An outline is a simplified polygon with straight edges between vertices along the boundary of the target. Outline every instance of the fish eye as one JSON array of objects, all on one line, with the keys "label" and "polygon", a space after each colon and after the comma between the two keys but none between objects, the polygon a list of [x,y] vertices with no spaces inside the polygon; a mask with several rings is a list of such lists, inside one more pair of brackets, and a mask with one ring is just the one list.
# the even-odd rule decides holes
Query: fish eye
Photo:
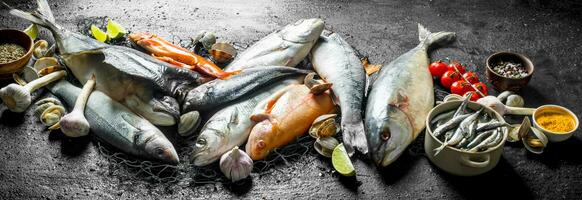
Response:
[{"label": "fish eye", "polygon": [[391,136],[390,131],[388,130],[386,130],[382,132],[381,137],[382,140],[387,141]]},{"label": "fish eye", "polygon": [[259,140],[257,143],[257,147],[260,149],[266,148],[265,147],[266,145],[264,141],[263,140]]},{"label": "fish eye", "polygon": [[199,138],[196,142],[196,146],[198,147],[202,147],[206,145],[207,143],[206,139],[204,138]]},{"label": "fish eye", "polygon": [[162,156],[164,154],[164,150],[161,148],[156,148],[155,151],[156,154],[160,156]]}]

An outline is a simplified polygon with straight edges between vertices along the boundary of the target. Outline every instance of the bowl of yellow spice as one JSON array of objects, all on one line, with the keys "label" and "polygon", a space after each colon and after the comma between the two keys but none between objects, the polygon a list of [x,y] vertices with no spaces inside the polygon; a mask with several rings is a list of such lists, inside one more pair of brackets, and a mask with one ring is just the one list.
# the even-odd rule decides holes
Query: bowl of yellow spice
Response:
[{"label": "bowl of yellow spice", "polygon": [[534,126],[539,129],[542,130],[551,142],[560,142],[565,140],[572,136],[573,132],[577,129],[579,124],[579,120],[573,112],[568,109],[561,106],[553,105],[545,105],[536,109],[533,114],[533,118]]}]

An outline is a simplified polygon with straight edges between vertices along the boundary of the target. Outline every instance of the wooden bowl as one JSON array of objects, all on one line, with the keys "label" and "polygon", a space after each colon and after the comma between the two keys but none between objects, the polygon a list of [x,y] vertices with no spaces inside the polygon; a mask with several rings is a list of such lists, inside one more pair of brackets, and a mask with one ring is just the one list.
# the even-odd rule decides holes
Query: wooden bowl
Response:
[{"label": "wooden bowl", "polygon": [[32,56],[33,49],[34,43],[31,37],[30,37],[25,33],[21,31],[12,29],[2,29],[0,32],[0,44],[13,43],[21,46],[28,51],[23,56],[18,59],[11,62],[5,63],[0,64],[0,79],[12,79],[12,74],[21,71],[26,64],[28,63]]},{"label": "wooden bowl", "polygon": [[[499,52],[494,54],[493,54],[487,58],[486,63],[487,70],[486,74],[488,79],[497,91],[505,91],[507,90],[516,92],[527,85],[531,78],[534,71],[534,66],[530,59],[523,55],[515,53],[507,52]],[[516,63],[521,63],[525,68],[527,72],[527,76],[520,78],[508,78],[496,73],[493,69],[494,65],[500,60],[504,61],[508,61]]]}]

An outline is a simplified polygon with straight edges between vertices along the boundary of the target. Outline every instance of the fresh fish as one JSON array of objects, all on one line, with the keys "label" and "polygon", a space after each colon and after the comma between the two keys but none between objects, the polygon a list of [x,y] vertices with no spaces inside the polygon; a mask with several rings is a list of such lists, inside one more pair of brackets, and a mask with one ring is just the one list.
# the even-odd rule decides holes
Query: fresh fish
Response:
[{"label": "fresh fish", "polygon": [[498,138],[502,138],[502,133],[498,131],[494,131],[493,134],[492,134],[480,143],[468,150],[471,152],[476,152],[491,147],[491,144],[493,144],[501,140]]},{"label": "fresh fish", "polygon": [[438,124],[438,123],[443,121],[444,120],[448,120],[452,119],[453,116],[455,112],[455,110],[451,110],[451,111],[444,113],[438,115],[432,119],[430,123],[431,125]]},{"label": "fresh fish", "polygon": [[38,0],[39,7],[38,12],[30,13],[11,8],[3,2],[0,4],[10,9],[10,14],[25,19],[49,29],[52,33],[63,61],[77,79],[83,84],[94,74],[101,80],[96,83],[95,88],[128,107],[131,110],[147,119],[154,124],[167,126],[175,124],[179,117],[179,105],[176,99],[184,99],[179,97],[199,84],[199,74],[185,70],[175,68],[146,54],[130,48],[119,46],[113,46],[105,44],[86,36],[66,30],[55,23],[54,18],[46,0]]},{"label": "fresh fish", "polygon": [[441,134],[446,132],[456,127],[465,119],[471,115],[469,114],[462,114],[451,119],[435,129],[434,128],[433,134],[435,137],[439,137]]},{"label": "fresh fish", "polygon": [[251,129],[256,123],[251,121],[250,117],[255,107],[261,100],[265,99],[277,91],[291,84],[299,84],[303,81],[296,78],[292,78],[276,82],[253,93],[220,110],[209,119],[203,127],[197,139],[192,153],[192,157],[196,166],[204,166],[212,163],[219,159],[221,155],[235,147],[241,145],[246,142],[250,133]]},{"label": "fresh fish", "polygon": [[433,81],[428,69],[429,61],[427,50],[432,44],[439,43],[447,43],[454,40],[455,34],[451,32],[444,32],[432,33],[419,24],[418,26],[420,43],[417,47],[400,56],[388,65],[383,67],[378,73],[378,77],[374,82],[368,95],[365,120],[368,143],[373,160],[379,165],[386,166],[390,164],[399,157],[406,148],[418,135],[425,127],[425,119],[434,103]]},{"label": "fresh fish", "polygon": [[339,102],[341,113],[341,126],[344,145],[348,153],[352,156],[354,148],[364,154],[368,152],[367,144],[363,121],[363,107],[366,79],[366,74],[360,60],[351,46],[336,33],[333,33],[328,36],[322,35],[311,51],[310,60],[316,72],[327,82],[332,84],[332,90],[334,95]]},{"label": "fresh fish", "polygon": [[500,127],[510,126],[509,124],[505,122],[495,121],[489,121],[491,122],[483,123],[479,123],[477,126],[476,131],[479,132],[494,129]]},{"label": "fresh fish", "polygon": [[184,113],[195,110],[199,111],[204,110],[214,109],[218,106],[239,98],[251,92],[272,82],[286,77],[309,73],[311,71],[282,66],[262,66],[260,67],[255,67],[242,70],[240,74],[236,75],[224,80],[216,79],[201,85],[188,92],[183,108]]},{"label": "fresh fish", "polygon": [[468,149],[471,149],[481,143],[481,142],[495,132],[493,131],[488,131],[480,134],[471,141],[467,146]]},{"label": "fresh fish", "polygon": [[[124,106],[109,97],[100,91],[93,91],[87,101],[85,109],[85,116],[89,123],[92,134],[101,140],[131,155],[156,159],[167,163],[178,164],[179,158],[173,146],[160,130],[145,119],[135,114]],[[62,79],[48,89],[71,107],[74,105],[81,89]]]},{"label": "fresh fish", "polygon": [[302,19],[292,24],[286,26],[279,31],[270,34],[242,52],[225,68],[225,71],[230,71],[230,72],[250,67],[259,66],[267,66],[274,65],[294,67],[306,57],[324,29],[324,24],[323,20],[316,18],[310,19]]},{"label": "fresh fish", "polygon": [[258,123],[252,129],[246,145],[246,153],[254,160],[259,160],[265,158],[272,150],[283,146],[287,144],[306,133],[315,119],[321,115],[328,114],[333,111],[334,107],[331,95],[328,90],[318,94],[313,94],[306,85],[290,85],[260,102],[250,119]]},{"label": "fresh fish", "polygon": [[444,142],[443,142],[441,146],[436,148],[435,151],[435,156],[447,146],[451,146],[456,145],[468,134],[470,127],[471,124],[476,121],[482,111],[482,109],[472,114],[468,117],[463,120],[459,125],[459,126],[450,139]]}]

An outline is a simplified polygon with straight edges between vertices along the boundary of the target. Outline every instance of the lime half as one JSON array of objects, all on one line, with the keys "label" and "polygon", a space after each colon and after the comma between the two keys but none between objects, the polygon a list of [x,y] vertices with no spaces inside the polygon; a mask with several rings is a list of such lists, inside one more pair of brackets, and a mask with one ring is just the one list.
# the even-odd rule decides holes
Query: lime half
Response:
[{"label": "lime half", "polygon": [[38,34],[38,28],[36,24],[31,24],[31,25],[27,27],[24,31],[26,34],[32,38],[32,40],[35,40],[37,38]]},{"label": "lime half", "polygon": [[100,29],[94,25],[91,25],[91,33],[94,38],[101,42],[106,42],[108,39],[108,35]]},{"label": "lime half", "polygon": [[107,29],[107,33],[111,39],[117,39],[123,37],[127,32],[122,26],[110,19],[108,19]]},{"label": "lime half", "polygon": [[355,169],[349,157],[343,144],[344,143],[337,145],[334,149],[332,155],[332,164],[336,171],[342,175],[345,176],[352,176],[356,175]]}]

